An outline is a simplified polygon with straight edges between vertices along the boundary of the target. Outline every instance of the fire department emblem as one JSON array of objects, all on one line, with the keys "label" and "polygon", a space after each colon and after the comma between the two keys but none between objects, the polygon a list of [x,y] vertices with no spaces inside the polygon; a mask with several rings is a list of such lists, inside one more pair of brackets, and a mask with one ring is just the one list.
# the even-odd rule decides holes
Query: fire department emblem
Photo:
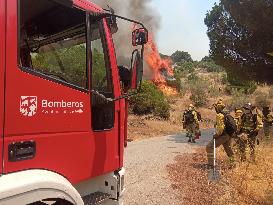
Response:
[{"label": "fire department emblem", "polygon": [[34,116],[36,114],[37,110],[37,96],[21,96],[20,103],[20,113],[25,116],[30,117]]}]

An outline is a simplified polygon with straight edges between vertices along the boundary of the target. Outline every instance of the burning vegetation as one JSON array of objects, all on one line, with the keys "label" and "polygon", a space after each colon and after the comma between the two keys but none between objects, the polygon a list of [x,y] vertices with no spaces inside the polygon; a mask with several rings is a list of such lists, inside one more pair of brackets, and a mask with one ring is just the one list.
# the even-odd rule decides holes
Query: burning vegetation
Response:
[{"label": "burning vegetation", "polygon": [[144,57],[147,64],[151,70],[152,71],[152,75],[151,79],[158,87],[164,94],[169,96],[178,94],[178,93],[177,89],[173,86],[171,85],[174,85],[176,80],[173,76],[174,76],[174,73],[172,65],[171,59],[162,59],[159,54],[158,49],[154,40],[152,36],[150,34],[148,43],[145,46],[145,55]]}]

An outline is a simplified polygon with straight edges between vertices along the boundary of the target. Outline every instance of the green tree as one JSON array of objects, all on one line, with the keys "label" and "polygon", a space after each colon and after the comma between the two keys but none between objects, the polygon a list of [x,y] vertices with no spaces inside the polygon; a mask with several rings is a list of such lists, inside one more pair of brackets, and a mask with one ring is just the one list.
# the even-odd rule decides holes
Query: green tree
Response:
[{"label": "green tree", "polygon": [[201,62],[210,62],[214,60],[210,57],[210,56],[206,56],[202,58]]},{"label": "green tree", "polygon": [[191,62],[193,61],[191,55],[187,52],[181,51],[177,51],[171,55],[171,58],[174,63],[183,62]]},{"label": "green tree", "polygon": [[60,49],[57,50],[53,48],[49,52],[32,54],[32,62],[34,69],[40,70],[44,72],[47,72],[51,74],[67,81],[71,83],[85,87],[86,86],[81,83],[85,83],[86,73],[86,48],[84,44],[78,45],[68,48]]},{"label": "green tree", "polygon": [[143,81],[141,92],[137,95],[132,96],[130,99],[130,109],[133,113],[138,115],[151,114],[155,116],[160,117],[164,119],[168,119],[170,116],[170,106],[167,100],[162,91],[160,91],[154,83],[147,81]]},{"label": "green tree", "polygon": [[208,31],[207,33],[210,40],[210,56],[214,59],[216,63],[224,67],[229,75],[238,76],[245,79],[253,79],[263,81],[273,82],[273,58],[266,53],[268,53],[273,51],[273,0],[221,0],[219,4],[215,4],[211,11],[208,12],[205,19],[205,23],[208,27]]},{"label": "green tree", "polygon": [[[65,80],[71,83],[85,87],[86,79],[86,48],[84,44],[80,44],[82,45],[78,45],[68,48],[60,49],[56,50],[52,49],[51,51],[43,53],[38,53],[32,54],[32,62],[34,69],[42,71],[57,77]],[[92,71],[93,79],[92,83],[94,88],[101,82],[98,82],[106,76],[104,54],[99,52],[95,47],[92,52],[92,57],[93,61],[92,66]]]}]

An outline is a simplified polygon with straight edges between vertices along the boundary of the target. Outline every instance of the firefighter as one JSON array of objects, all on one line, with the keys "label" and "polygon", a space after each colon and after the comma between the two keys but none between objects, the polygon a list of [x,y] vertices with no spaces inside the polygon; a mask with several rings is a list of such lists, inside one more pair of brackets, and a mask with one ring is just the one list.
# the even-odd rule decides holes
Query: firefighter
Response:
[{"label": "firefighter", "polygon": [[241,129],[237,142],[238,144],[241,157],[241,161],[245,161],[246,159],[246,148],[247,144],[249,145],[250,149],[250,157],[251,161],[255,161],[255,147],[257,140],[257,138],[259,131],[263,126],[262,120],[261,119],[257,110],[251,103],[247,103],[243,108],[243,113],[241,121]]},{"label": "firefighter", "polygon": [[213,156],[214,148],[214,138],[215,140],[215,148],[219,147],[222,144],[226,153],[229,158],[231,164],[232,163],[233,165],[234,159],[234,154],[232,150],[231,145],[232,136],[226,132],[225,117],[226,113],[225,108],[225,104],[224,104],[222,99],[221,99],[215,104],[214,105],[216,113],[216,117],[215,128],[216,132],[214,136],[213,135],[213,140],[210,141],[206,147],[209,168],[213,166],[213,160],[214,154]]},{"label": "firefighter", "polygon": [[190,138],[189,139],[188,142],[192,143],[196,143],[195,139],[200,136],[199,123],[201,117],[199,113],[195,110],[195,107],[191,104],[190,104],[188,109],[183,113],[183,128],[186,129],[186,137]]},{"label": "firefighter", "polygon": [[270,133],[273,122],[273,114],[272,116],[271,111],[269,107],[263,107],[262,114],[263,112],[263,123],[264,135],[266,139],[269,139],[270,137]]},{"label": "firefighter", "polygon": [[241,129],[241,124],[243,112],[242,108],[235,108],[235,116],[234,118],[236,123],[237,129],[236,133],[239,134],[239,133]]}]

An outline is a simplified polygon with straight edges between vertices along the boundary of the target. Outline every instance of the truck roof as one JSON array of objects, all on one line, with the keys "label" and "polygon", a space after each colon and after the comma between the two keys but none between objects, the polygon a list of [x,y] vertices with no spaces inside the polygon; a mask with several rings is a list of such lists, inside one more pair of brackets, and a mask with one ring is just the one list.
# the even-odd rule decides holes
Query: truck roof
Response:
[{"label": "truck roof", "polygon": [[[72,3],[73,3],[73,5],[84,9],[89,11],[99,13],[103,13],[104,10],[100,7],[97,5],[93,3],[91,2],[93,1],[87,0],[65,0]],[[57,0],[60,1],[64,1],[62,0]]]}]

